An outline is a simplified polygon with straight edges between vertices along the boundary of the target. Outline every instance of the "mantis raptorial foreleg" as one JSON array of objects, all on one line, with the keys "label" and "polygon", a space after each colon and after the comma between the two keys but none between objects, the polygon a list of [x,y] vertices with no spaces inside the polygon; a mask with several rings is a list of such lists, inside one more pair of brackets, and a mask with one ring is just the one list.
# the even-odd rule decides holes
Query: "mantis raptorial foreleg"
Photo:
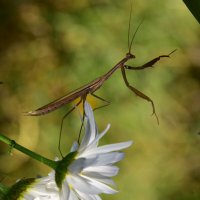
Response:
[{"label": "mantis raptorial foreleg", "polygon": [[162,58],[167,57],[165,58],[170,58],[170,55],[176,51],[176,49],[174,50],[168,54],[166,55],[161,55],[153,59],[146,63],[141,66],[137,67],[127,66],[129,65],[124,65],[125,69],[132,70],[142,70],[149,67],[154,67],[152,66],[156,63]]}]

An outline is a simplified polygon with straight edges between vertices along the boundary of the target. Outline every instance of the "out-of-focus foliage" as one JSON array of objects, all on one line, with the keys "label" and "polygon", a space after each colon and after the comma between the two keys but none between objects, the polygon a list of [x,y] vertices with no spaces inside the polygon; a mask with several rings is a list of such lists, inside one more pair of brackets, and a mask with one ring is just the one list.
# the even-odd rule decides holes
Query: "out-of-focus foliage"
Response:
[{"label": "out-of-focus foliage", "polygon": [[200,24],[200,1],[196,0],[183,0],[186,5],[193,15],[198,21]]},{"label": "out-of-focus foliage", "polygon": [[[151,104],[137,97],[126,88],[119,70],[104,84],[97,94],[112,102],[110,106],[95,111],[97,123],[102,131],[108,122],[112,124],[110,132],[104,140],[105,143],[110,143],[124,141],[132,139],[135,143],[126,153],[126,157],[120,165],[121,169],[120,173],[116,179],[120,192],[114,196],[105,196],[104,199],[149,200],[161,199],[186,200],[195,200],[200,199],[200,159],[199,155],[200,145],[200,27],[181,1],[165,0],[134,0],[133,5],[133,19],[131,26],[133,32],[142,19],[145,19],[135,38],[132,51],[136,55],[136,59],[129,62],[130,65],[138,66],[159,55],[168,53],[175,49],[179,49],[168,59],[163,59],[153,68],[142,71],[127,71],[130,83],[153,99],[160,121],[159,127],[151,112]],[[0,132],[6,134],[22,145],[52,159],[59,155],[57,148],[59,129],[62,116],[70,109],[73,104],[64,107],[48,115],[40,117],[24,117],[23,112],[37,108],[57,98],[105,73],[121,59],[122,59],[127,51],[127,35],[130,1],[111,0],[37,1],[13,1],[1,0],[0,8],[0,79],[4,84],[0,84]],[[12,184],[19,178],[46,175],[50,169],[16,151],[9,155],[7,147],[1,144],[0,169],[3,183]],[[81,122],[79,112],[75,111],[65,120],[62,141],[63,152],[67,152],[73,140],[77,138]],[[94,107],[102,105],[100,101],[91,97],[87,98]]]}]

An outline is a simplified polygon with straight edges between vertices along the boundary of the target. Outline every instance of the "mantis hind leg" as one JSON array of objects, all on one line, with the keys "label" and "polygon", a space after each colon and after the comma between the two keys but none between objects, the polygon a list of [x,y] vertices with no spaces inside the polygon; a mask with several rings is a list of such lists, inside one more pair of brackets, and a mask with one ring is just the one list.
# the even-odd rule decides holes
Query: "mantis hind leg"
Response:
[{"label": "mantis hind leg", "polygon": [[83,101],[82,97],[79,102],[74,105],[62,118],[60,127],[59,138],[58,146],[58,150],[61,156],[63,157],[63,155],[61,149],[61,140],[63,125],[64,121],[67,116]]},{"label": "mantis hind leg", "polygon": [[130,84],[127,79],[126,74],[124,67],[121,67],[121,70],[124,81],[127,87],[134,93],[135,93],[135,95],[139,96],[139,97],[144,99],[150,102],[152,106],[153,111],[152,115],[156,115],[155,116],[157,120],[158,125],[159,124],[159,120],[155,110],[155,108],[153,100],[143,93],[132,86]]},{"label": "mantis hind leg", "polygon": [[79,131],[78,140],[78,144],[80,144],[81,133],[84,125],[85,115],[85,106],[84,108],[85,104],[85,103],[87,95],[83,97],[82,96],[83,106],[83,116],[81,120],[82,122],[81,121],[81,126]]},{"label": "mantis hind leg", "polygon": [[105,104],[96,108],[92,109],[95,111],[96,110],[107,106],[110,105],[110,102],[107,100],[93,93],[91,93],[92,96],[104,102],[105,102]]}]

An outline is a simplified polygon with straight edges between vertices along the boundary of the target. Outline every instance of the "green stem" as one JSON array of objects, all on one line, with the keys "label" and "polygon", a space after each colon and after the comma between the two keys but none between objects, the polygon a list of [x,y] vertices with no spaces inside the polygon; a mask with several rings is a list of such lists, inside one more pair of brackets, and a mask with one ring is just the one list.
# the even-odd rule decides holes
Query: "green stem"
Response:
[{"label": "green stem", "polygon": [[56,169],[57,163],[54,161],[46,158],[32,151],[31,151],[28,149],[18,144],[13,140],[11,140],[5,136],[1,134],[0,135],[0,141],[1,141],[7,144],[12,148],[14,148],[27,155],[43,163],[44,164],[45,164],[54,169]]}]

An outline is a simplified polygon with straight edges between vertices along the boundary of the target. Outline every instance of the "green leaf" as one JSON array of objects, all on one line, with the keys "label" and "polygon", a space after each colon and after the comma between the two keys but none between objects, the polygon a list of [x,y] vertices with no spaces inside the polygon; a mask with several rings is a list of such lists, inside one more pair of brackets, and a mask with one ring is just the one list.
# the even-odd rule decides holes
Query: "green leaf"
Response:
[{"label": "green leaf", "polygon": [[193,15],[197,20],[200,24],[200,0],[183,0],[186,5]]}]

